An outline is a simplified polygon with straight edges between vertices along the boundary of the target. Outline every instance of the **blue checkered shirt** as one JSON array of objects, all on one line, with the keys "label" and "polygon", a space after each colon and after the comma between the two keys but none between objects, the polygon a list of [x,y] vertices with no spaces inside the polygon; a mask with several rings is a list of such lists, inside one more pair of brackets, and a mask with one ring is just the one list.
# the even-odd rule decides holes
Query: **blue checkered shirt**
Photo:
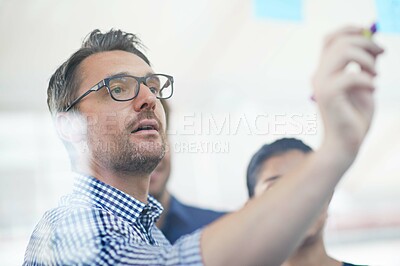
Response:
[{"label": "blue checkered shirt", "polygon": [[58,207],[47,212],[36,227],[32,235],[25,254],[24,265],[202,265],[200,250],[200,230],[190,235],[183,237],[172,246],[157,227],[155,223],[162,211],[161,205],[152,197],[148,196],[148,204],[143,203],[125,193],[90,176],[77,175],[72,193],[62,198]]}]

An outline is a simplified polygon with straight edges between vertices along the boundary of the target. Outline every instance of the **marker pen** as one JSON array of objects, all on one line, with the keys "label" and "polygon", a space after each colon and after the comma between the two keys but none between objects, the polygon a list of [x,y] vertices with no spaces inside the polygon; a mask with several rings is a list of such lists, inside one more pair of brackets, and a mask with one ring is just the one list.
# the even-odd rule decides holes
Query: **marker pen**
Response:
[{"label": "marker pen", "polygon": [[377,23],[373,23],[369,29],[364,29],[362,34],[363,34],[364,37],[368,38],[372,38],[372,37],[377,31],[378,30]]}]

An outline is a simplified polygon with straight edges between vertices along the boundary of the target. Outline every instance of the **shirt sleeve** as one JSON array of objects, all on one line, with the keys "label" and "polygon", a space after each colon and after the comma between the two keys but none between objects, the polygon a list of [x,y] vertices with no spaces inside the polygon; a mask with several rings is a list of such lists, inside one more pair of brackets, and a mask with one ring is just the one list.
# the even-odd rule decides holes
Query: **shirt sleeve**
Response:
[{"label": "shirt sleeve", "polygon": [[[122,219],[103,210],[97,209],[88,209],[82,208],[70,211],[56,223],[47,222],[45,223],[54,225],[43,227],[40,231],[34,232],[34,238],[45,237],[49,241],[36,241],[36,243],[41,243],[42,247],[33,247],[40,256],[34,256],[31,258],[25,258],[25,265],[42,265],[48,262],[53,265],[163,265],[202,265],[202,260],[200,250],[200,238],[202,231],[199,230],[192,234],[181,238],[173,245],[165,245],[161,246],[158,244],[153,245],[145,243],[143,231],[139,227],[132,225]],[[43,228],[47,228],[50,232],[44,232]],[[51,234],[50,238],[47,234]]]}]

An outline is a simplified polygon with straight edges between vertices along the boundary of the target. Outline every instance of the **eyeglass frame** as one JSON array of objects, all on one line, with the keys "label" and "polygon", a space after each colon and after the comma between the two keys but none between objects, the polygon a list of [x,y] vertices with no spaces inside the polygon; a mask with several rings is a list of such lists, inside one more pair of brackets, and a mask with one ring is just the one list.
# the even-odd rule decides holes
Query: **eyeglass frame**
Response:
[{"label": "eyeglass frame", "polygon": [[[138,95],[140,91],[140,86],[142,83],[147,86],[145,82],[149,77],[157,75],[158,76],[163,76],[167,78],[170,82],[171,84],[171,94],[169,97],[165,98],[161,98],[157,96],[155,97],[158,99],[168,99],[172,97],[173,93],[173,86],[174,80],[173,76],[167,75],[168,74],[163,74],[153,73],[155,74],[150,74],[143,77],[137,77],[132,75],[124,74],[119,74],[105,78],[92,87],[76,99],[65,108],[65,112],[67,112],[81,100],[92,92],[96,92],[105,87],[106,87],[108,93],[113,100],[121,102],[130,101],[136,98]],[[138,88],[136,93],[132,98],[124,100],[115,99],[110,90],[109,85],[110,80],[117,78],[121,78],[123,77],[130,77],[135,79],[138,83]],[[163,87],[159,90],[162,91]]]}]

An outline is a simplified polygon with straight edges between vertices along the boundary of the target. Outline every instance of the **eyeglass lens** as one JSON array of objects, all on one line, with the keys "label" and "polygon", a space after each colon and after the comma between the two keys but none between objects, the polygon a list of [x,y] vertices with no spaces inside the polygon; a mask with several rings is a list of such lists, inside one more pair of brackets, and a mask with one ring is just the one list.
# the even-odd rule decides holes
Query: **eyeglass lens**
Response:
[{"label": "eyeglass lens", "polygon": [[[118,100],[128,100],[133,98],[137,96],[139,88],[138,82],[135,78],[127,76],[123,76],[121,77],[116,77],[109,80],[109,87],[112,97]],[[163,99],[171,97],[172,93],[172,85],[168,77],[161,75],[151,75],[145,80],[145,84],[150,90],[158,98]]]}]

